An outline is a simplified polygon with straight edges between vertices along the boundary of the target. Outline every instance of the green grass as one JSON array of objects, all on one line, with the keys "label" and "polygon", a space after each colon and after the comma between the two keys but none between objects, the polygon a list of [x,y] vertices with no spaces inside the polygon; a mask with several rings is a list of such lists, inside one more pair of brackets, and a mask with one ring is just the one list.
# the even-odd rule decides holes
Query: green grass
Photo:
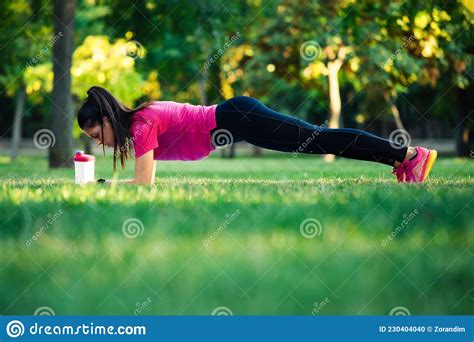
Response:
[{"label": "green grass", "polygon": [[[388,166],[344,159],[326,165],[319,157],[278,154],[263,158],[224,160],[214,157],[197,162],[161,162],[158,166],[156,184],[153,188],[123,185],[113,188],[96,185],[74,186],[72,170],[48,170],[46,161],[38,157],[23,157],[12,163],[0,156],[0,309],[2,314],[32,314],[37,307],[48,306],[58,314],[209,314],[217,307],[226,306],[235,314],[305,315],[388,314],[393,307],[404,306],[414,315],[450,314],[473,314],[473,220],[474,160],[439,159],[427,184],[397,184]],[[143,225],[143,235],[129,239],[122,231],[124,221],[136,217]],[[303,237],[299,226],[307,218],[317,219],[321,226],[320,234],[310,238]],[[110,159],[97,158],[96,178],[112,176]],[[382,240],[403,225],[393,239],[383,245]],[[36,233],[40,236],[30,244],[26,242]],[[130,166],[125,176],[132,176]]]}]

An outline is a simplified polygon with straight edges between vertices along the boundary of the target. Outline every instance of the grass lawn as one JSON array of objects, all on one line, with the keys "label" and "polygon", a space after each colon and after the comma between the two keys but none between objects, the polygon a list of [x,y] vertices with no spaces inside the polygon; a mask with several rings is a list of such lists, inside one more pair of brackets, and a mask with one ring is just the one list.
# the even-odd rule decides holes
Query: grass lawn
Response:
[{"label": "grass lawn", "polygon": [[[214,156],[198,162],[159,162],[156,185],[152,188],[124,185],[112,188],[94,184],[80,187],[73,184],[73,170],[48,170],[46,160],[38,157],[23,157],[12,163],[5,157],[0,157],[0,309],[2,314],[32,314],[38,307],[47,306],[58,315],[89,314],[159,315],[166,314],[211,314],[212,310],[231,311],[235,315],[261,314],[272,315],[333,315],[350,314],[373,315],[388,314],[395,307],[405,307],[412,315],[457,314],[474,314],[474,298],[473,216],[474,210],[474,159],[438,159],[427,184],[398,184],[386,165],[343,159],[327,165],[317,156],[280,154],[258,159],[240,158],[226,161]],[[96,178],[111,177],[111,159],[98,156]],[[131,166],[125,172],[131,176]]]}]

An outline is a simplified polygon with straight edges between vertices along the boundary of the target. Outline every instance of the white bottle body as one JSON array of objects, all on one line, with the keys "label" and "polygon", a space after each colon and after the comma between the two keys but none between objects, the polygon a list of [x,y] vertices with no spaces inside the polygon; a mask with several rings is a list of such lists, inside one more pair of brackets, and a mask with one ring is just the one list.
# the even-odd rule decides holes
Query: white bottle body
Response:
[{"label": "white bottle body", "polygon": [[95,161],[93,160],[91,161],[75,161],[75,183],[78,184],[85,184],[90,182],[94,182],[95,177],[94,176]]}]

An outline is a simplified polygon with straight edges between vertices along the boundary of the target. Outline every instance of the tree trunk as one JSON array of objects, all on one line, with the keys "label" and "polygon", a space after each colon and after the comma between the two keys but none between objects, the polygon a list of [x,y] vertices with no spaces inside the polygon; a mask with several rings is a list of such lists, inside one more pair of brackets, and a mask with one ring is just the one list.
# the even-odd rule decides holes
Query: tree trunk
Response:
[{"label": "tree trunk", "polygon": [[390,97],[388,93],[384,92],[384,97],[388,105],[389,103],[391,110],[391,111],[395,121],[397,128],[406,131],[406,130],[401,119],[400,114],[398,108],[395,103],[395,98],[393,101]]},{"label": "tree trunk", "polygon": [[341,101],[339,85],[338,78],[338,73],[340,68],[340,64],[336,61],[332,61],[328,63],[329,76],[328,74],[329,84],[330,111],[329,128],[339,128],[340,115],[341,111]]},{"label": "tree trunk", "polygon": [[22,81],[19,86],[18,92],[17,94],[15,107],[13,128],[11,144],[11,159],[14,160],[16,159],[19,153],[21,141],[22,122],[26,97],[25,87]]},{"label": "tree trunk", "polygon": [[470,133],[470,121],[471,121],[469,117],[468,90],[458,88],[457,90],[458,104],[459,102],[458,111],[459,123],[456,129],[456,151],[457,155],[465,157],[470,155],[470,139],[469,141]]},{"label": "tree trunk", "polygon": [[49,150],[49,166],[52,168],[67,167],[72,167],[72,153],[73,145],[72,132],[74,120],[74,115],[71,91],[71,76],[70,72],[72,61],[74,20],[75,16],[76,0],[54,0],[54,32],[56,37],[62,37],[55,42],[53,49],[53,64],[54,80],[52,96],[52,102],[51,129],[54,135],[55,142]]},{"label": "tree trunk", "polygon": [[[328,62],[328,73],[329,87],[330,109],[330,116],[328,126],[330,128],[339,128],[340,124],[341,105],[340,88],[339,90],[338,74],[340,69],[342,65],[342,60],[336,59]],[[331,154],[327,154],[323,157],[326,162],[331,162],[335,160],[335,156]]]}]

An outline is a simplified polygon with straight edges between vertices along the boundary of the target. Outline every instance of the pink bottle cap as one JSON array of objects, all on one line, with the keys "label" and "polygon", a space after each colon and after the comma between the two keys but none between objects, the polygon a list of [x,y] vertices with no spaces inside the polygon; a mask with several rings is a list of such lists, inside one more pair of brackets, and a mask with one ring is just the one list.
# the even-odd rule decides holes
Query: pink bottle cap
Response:
[{"label": "pink bottle cap", "polygon": [[84,162],[95,161],[95,157],[93,155],[85,154],[84,155],[84,151],[80,150],[76,150],[75,156],[74,159],[75,162]]}]

